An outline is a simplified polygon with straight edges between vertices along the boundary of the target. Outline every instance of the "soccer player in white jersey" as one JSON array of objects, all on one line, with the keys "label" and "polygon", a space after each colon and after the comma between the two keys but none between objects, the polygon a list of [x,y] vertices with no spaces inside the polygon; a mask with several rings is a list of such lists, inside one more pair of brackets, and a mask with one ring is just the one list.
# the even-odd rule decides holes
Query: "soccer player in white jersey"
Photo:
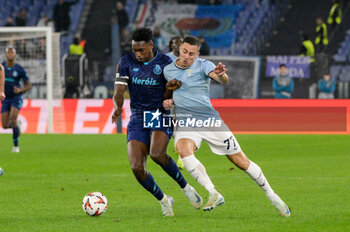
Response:
[{"label": "soccer player in white jersey", "polygon": [[180,36],[176,36],[170,39],[168,47],[169,47],[169,52],[165,55],[169,56],[174,62],[179,56],[179,48],[182,43],[183,38]]},{"label": "soccer player in white jersey", "polygon": [[252,161],[248,159],[241,149],[237,141],[232,133],[221,119],[219,113],[211,106],[209,95],[209,86],[210,78],[223,84],[225,84],[228,80],[227,70],[221,62],[216,66],[211,62],[207,60],[198,58],[199,54],[200,44],[199,40],[193,36],[186,36],[180,48],[180,57],[174,62],[168,65],[164,69],[164,75],[168,82],[167,87],[181,86],[173,92],[173,99],[165,100],[163,105],[168,108],[174,103],[177,126],[175,130],[175,141],[176,147],[184,163],[185,167],[195,180],[196,179],[209,193],[209,201],[203,206],[203,210],[211,210],[220,205],[224,204],[224,197],[216,190],[214,185],[210,179],[203,164],[196,158],[194,154],[199,148],[203,140],[207,141],[213,153],[220,155],[224,155],[234,164],[249,175],[264,192],[269,200],[281,215],[287,217],[291,215],[289,208],[272,189],[259,166]]},{"label": "soccer player in white jersey", "polygon": [[[169,51],[166,55],[171,58],[171,60],[174,62],[177,58],[178,60],[179,54],[179,48],[182,43],[183,37],[181,36],[176,36],[170,39],[168,47],[169,47]],[[184,165],[182,160],[179,154],[178,156],[177,165],[181,170],[184,169]],[[174,151],[177,155],[178,153],[177,149],[176,151],[175,143],[174,146]]]}]

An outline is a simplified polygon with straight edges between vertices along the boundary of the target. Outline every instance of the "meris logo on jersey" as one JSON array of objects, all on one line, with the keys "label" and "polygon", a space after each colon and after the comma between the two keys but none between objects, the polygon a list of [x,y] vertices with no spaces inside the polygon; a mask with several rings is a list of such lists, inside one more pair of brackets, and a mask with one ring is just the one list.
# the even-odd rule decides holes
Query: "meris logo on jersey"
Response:
[{"label": "meris logo on jersey", "polygon": [[136,77],[132,77],[132,82],[133,84],[144,85],[152,86],[159,85],[159,82],[156,82],[158,81],[152,78],[142,79]]},{"label": "meris logo on jersey", "polygon": [[13,77],[17,77],[18,76],[18,72],[17,71],[13,71]]}]

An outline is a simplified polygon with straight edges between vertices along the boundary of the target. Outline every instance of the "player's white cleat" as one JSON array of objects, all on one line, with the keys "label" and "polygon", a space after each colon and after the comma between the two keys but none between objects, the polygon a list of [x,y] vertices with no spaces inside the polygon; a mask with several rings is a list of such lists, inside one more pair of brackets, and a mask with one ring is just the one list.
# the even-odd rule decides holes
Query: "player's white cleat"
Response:
[{"label": "player's white cleat", "polygon": [[219,206],[225,203],[224,197],[219,193],[217,192],[213,194],[209,194],[209,199],[205,206],[203,208],[204,211],[209,211],[213,209],[217,206]]},{"label": "player's white cleat", "polygon": [[11,152],[14,153],[19,153],[20,151],[19,147],[17,146],[18,147],[15,146],[13,147]]},{"label": "player's white cleat", "polygon": [[200,209],[201,205],[202,207],[203,202],[201,197],[196,191],[193,187],[188,184],[187,185],[183,190],[182,188],[182,190],[187,198],[190,202],[192,206],[196,209]]},{"label": "player's white cleat", "polygon": [[163,213],[163,216],[174,216],[174,213],[172,207],[174,203],[174,199],[170,196],[166,195],[164,195],[163,199],[158,202],[160,202]]},{"label": "player's white cleat", "polygon": [[276,193],[275,196],[271,200],[272,204],[279,213],[280,215],[285,217],[289,217],[291,216],[291,212],[289,208],[280,198]]}]

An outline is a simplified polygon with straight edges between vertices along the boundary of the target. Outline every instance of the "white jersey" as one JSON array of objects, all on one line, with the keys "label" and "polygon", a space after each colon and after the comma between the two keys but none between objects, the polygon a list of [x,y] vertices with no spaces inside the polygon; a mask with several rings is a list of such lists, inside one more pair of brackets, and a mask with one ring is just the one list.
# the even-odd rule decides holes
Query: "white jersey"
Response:
[{"label": "white jersey", "polygon": [[179,57],[177,57],[171,52],[170,52],[166,54],[169,58],[170,57],[173,62],[175,62],[175,60]]},{"label": "white jersey", "polygon": [[[213,153],[220,155],[227,155],[236,154],[241,151],[240,146],[233,134],[221,119],[218,113],[211,104],[209,96],[209,90],[210,80],[209,73],[214,70],[215,66],[213,63],[204,59],[197,58],[191,67],[184,69],[177,66],[174,62],[164,67],[164,75],[167,81],[176,79],[182,82],[182,86],[173,92],[173,98],[175,106],[175,115],[178,123],[175,129],[175,145],[178,140],[184,138],[191,139],[199,150],[202,141],[205,140],[209,145]],[[180,125],[180,121],[183,121],[183,127]],[[209,127],[204,126],[209,124]],[[191,120],[195,118],[198,120]],[[217,122],[219,122],[217,127]]]},{"label": "white jersey", "polygon": [[178,89],[173,92],[173,98],[175,106],[175,112],[177,120],[183,116],[186,117],[194,117],[203,119],[215,117],[213,118],[219,119],[220,117],[216,110],[213,107],[210,101],[209,93],[210,77],[208,76],[210,72],[214,70],[215,66],[212,62],[204,59],[197,58],[194,62],[189,68],[183,69],[177,66],[174,62],[164,67],[164,75],[167,81],[172,81],[170,80],[176,79],[182,82],[182,86]]}]

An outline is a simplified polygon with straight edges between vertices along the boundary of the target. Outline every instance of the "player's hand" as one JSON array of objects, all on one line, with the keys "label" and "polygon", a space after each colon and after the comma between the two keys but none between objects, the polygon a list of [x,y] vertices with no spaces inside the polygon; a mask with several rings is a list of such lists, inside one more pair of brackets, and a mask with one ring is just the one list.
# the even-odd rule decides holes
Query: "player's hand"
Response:
[{"label": "player's hand", "polygon": [[174,104],[174,103],[173,99],[167,99],[163,101],[163,106],[165,110],[170,110]]},{"label": "player's hand", "polygon": [[1,101],[5,99],[5,97],[6,97],[4,92],[2,90],[0,93],[0,99]]},{"label": "player's hand", "polygon": [[220,62],[219,62],[217,66],[215,67],[214,72],[216,74],[220,76],[225,74],[227,70],[225,66],[225,65]]},{"label": "player's hand", "polygon": [[112,117],[112,123],[116,123],[116,122],[118,118],[121,114],[122,113],[122,109],[116,109],[113,114]]},{"label": "player's hand", "polygon": [[17,94],[21,93],[21,91],[18,87],[14,86],[13,90],[15,94]]},{"label": "player's hand", "polygon": [[167,90],[173,91],[181,87],[182,83],[182,82],[176,79],[174,79],[172,80],[168,82],[167,82],[166,86]]}]

